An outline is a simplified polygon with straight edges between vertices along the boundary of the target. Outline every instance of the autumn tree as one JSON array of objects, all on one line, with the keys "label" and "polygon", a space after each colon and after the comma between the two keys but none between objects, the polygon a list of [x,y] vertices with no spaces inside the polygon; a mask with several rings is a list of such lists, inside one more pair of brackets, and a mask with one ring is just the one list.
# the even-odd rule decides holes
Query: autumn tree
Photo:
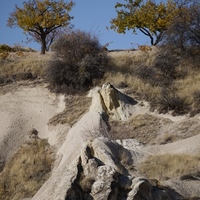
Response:
[{"label": "autumn tree", "polygon": [[162,40],[164,33],[175,14],[176,7],[176,3],[169,1],[166,3],[161,3],[163,2],[157,3],[152,0],[125,0],[126,2],[125,4],[119,3],[118,2],[115,6],[117,13],[117,17],[111,20],[111,26],[110,28],[118,32],[119,33],[124,33],[128,30],[132,30],[135,34],[137,29],[150,38],[151,42],[151,45],[156,45]]},{"label": "autumn tree", "polygon": [[16,5],[14,12],[11,13],[8,22],[8,26],[12,27],[17,26],[23,29],[25,33],[32,37],[35,41],[41,43],[41,54],[45,54],[47,47],[52,43],[57,31],[61,28],[70,26],[70,20],[73,18],[69,14],[74,4],[72,1],[66,3],[62,0],[57,1],[55,0],[30,0],[23,3],[23,8],[20,8]]}]

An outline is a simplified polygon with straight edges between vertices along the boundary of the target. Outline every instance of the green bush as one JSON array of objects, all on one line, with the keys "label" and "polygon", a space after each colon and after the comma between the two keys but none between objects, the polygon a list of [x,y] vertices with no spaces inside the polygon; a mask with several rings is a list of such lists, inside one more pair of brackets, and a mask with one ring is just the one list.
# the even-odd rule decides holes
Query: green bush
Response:
[{"label": "green bush", "polygon": [[56,92],[63,93],[74,93],[87,90],[93,85],[93,82],[103,77],[105,70],[105,68],[108,62],[108,58],[104,50],[103,46],[100,45],[98,39],[94,36],[89,33],[78,30],[76,31],[72,31],[59,37],[53,45],[52,50],[54,51],[54,55],[53,60],[50,61],[45,73],[46,80],[49,82],[50,89]]}]

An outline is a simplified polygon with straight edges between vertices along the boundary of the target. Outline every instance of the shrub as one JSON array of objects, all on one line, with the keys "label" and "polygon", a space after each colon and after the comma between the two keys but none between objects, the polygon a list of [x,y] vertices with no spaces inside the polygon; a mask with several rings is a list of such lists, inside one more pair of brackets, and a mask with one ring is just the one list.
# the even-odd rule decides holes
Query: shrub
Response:
[{"label": "shrub", "polygon": [[167,89],[163,89],[160,95],[160,97],[158,97],[156,104],[157,104],[159,112],[161,113],[165,113],[169,111],[173,111],[172,114],[175,115],[179,115],[186,114],[188,112],[189,106],[186,100],[187,99],[182,97],[182,99],[178,94],[177,96],[176,91],[169,90]]},{"label": "shrub", "polygon": [[136,76],[145,81],[146,82],[148,82],[153,83],[152,79],[153,80],[155,76],[155,72],[153,68],[152,67],[148,67],[148,66],[143,65],[138,67],[137,67],[134,72]]},{"label": "shrub", "polygon": [[98,39],[94,36],[89,33],[78,30],[76,31],[72,31],[64,35],[60,36],[55,43],[52,48],[55,54],[53,58],[54,60],[50,61],[46,71],[46,78],[50,85],[50,89],[51,89],[57,92],[71,93],[88,90],[93,84],[94,80],[97,80],[103,77],[108,58],[105,53],[103,46],[100,45]]},{"label": "shrub", "polygon": [[153,86],[165,87],[171,85],[175,79],[177,79],[186,75],[186,74],[182,72],[183,70],[180,72],[179,66],[180,60],[179,56],[175,53],[168,50],[163,47],[162,47],[152,63],[149,65],[142,64],[136,68],[134,72],[137,77]]},{"label": "shrub", "polygon": [[176,79],[177,77],[177,72],[176,68],[178,65],[179,60],[177,56],[176,55],[172,55],[169,51],[162,51],[161,49],[161,53],[156,57],[155,61],[154,66],[158,71],[158,72],[162,78],[167,79],[165,78],[172,79]]},{"label": "shrub", "polygon": [[9,52],[13,51],[12,50],[12,48],[10,46],[3,44],[1,45],[0,46],[0,53]]}]

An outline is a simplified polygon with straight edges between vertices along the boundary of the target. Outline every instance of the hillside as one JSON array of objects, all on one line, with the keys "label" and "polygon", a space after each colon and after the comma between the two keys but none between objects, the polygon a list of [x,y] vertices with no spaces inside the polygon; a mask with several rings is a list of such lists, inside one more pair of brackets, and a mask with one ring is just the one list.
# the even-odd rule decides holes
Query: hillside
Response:
[{"label": "hillside", "polygon": [[[92,87],[90,91],[81,94],[71,95],[51,93],[48,89],[48,84],[43,79],[43,71],[51,55],[47,53],[44,57],[35,52],[28,52],[21,57],[15,53],[10,53],[9,57],[1,61],[0,112],[1,121],[0,148],[1,168],[0,179],[0,200],[11,199],[53,200],[64,199],[150,199],[200,199],[200,133],[200,114],[198,114],[199,74],[197,69],[187,67],[187,75],[176,78],[168,88],[176,88],[176,95],[186,100],[186,104],[172,108],[168,105],[167,109],[160,106],[159,102],[153,103],[157,99],[161,99],[163,86],[150,83],[148,78],[141,78],[144,74],[139,73],[138,67],[153,66],[158,50],[154,49],[147,52],[139,50],[135,51],[109,52],[110,59],[110,68],[106,73],[102,81]],[[180,72],[186,71],[184,67],[189,65],[183,64],[176,69]],[[29,72],[29,77],[21,78]]]}]

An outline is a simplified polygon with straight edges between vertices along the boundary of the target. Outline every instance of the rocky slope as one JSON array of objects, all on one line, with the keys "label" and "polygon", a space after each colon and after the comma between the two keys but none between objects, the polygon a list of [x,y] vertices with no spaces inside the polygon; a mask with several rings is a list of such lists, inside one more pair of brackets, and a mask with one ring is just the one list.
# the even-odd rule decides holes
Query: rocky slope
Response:
[{"label": "rocky slope", "polygon": [[[97,87],[90,91],[86,98],[92,98],[92,102],[89,108],[71,128],[68,124],[60,124],[50,125],[49,120],[70,105],[65,104],[65,98],[62,94],[58,96],[49,92],[43,83],[39,85],[20,86],[10,89],[2,90],[0,103],[1,127],[0,141],[2,166],[13,156],[15,151],[27,140],[27,134],[30,129],[35,128],[38,132],[38,138],[46,138],[54,149],[55,153],[55,160],[51,174],[48,179],[42,186],[34,196],[28,196],[24,199],[41,200],[47,200],[94,199],[98,200],[113,199],[126,199],[130,200],[147,199],[153,199],[157,200],[164,199],[184,199],[193,197],[200,198],[200,177],[198,173],[193,178],[183,180],[178,177],[174,177],[164,181],[160,184],[158,180],[147,179],[138,169],[139,164],[143,161],[150,155],[179,154],[183,153],[192,154],[200,153],[199,116],[191,118],[187,116],[173,117],[169,114],[161,115],[149,111],[148,104],[144,102],[142,103],[118,90],[112,84],[106,83],[101,88]],[[121,137],[114,135],[117,131],[120,132]]]}]

